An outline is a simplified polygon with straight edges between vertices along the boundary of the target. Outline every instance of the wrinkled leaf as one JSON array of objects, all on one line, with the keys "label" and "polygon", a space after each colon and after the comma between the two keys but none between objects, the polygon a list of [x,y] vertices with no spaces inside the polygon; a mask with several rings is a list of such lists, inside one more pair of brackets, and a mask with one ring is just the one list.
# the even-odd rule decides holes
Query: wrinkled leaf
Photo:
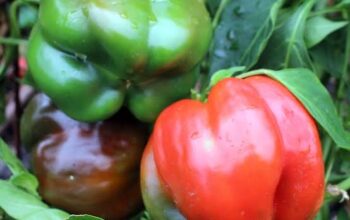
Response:
[{"label": "wrinkled leaf", "polygon": [[314,118],[329,134],[337,145],[343,149],[350,150],[350,134],[346,131],[345,131],[341,120],[332,101],[331,97],[324,86],[321,83],[314,73],[307,69],[298,68],[294,69],[287,69],[279,71],[265,70],[263,69],[254,71],[240,75],[240,77],[245,77],[260,74],[265,74],[277,80],[285,86],[302,102],[305,107]]},{"label": "wrinkled leaf", "polygon": [[210,73],[213,73],[220,69],[227,68],[234,66],[246,66],[248,69],[255,64],[266,45],[275,27],[277,14],[282,4],[283,0],[252,0],[248,1],[242,0],[238,0],[234,1],[229,0],[222,13],[221,18],[214,34],[213,44],[209,54],[210,54]]},{"label": "wrinkled leaf", "polygon": [[258,65],[260,67],[274,69],[281,69],[295,67],[304,67],[314,69],[313,65],[310,58],[308,54],[307,48],[304,39],[304,32],[305,28],[306,20],[314,3],[314,0],[309,0],[295,9],[291,8],[281,10],[278,16],[278,22],[277,27],[271,37],[269,41],[268,45],[264,51]]},{"label": "wrinkled leaf", "polygon": [[346,21],[332,21],[321,16],[317,16],[309,19],[306,24],[305,33],[305,39],[307,47],[310,48],[321,42],[324,39],[330,34],[335,31],[343,27],[349,23]]},{"label": "wrinkled leaf", "polygon": [[62,211],[55,209],[50,208],[36,197],[6,181],[0,180],[0,207],[9,215],[14,218],[18,220],[39,220],[43,219],[48,220],[61,220],[67,218],[68,214]]},{"label": "wrinkled leaf", "polygon": [[4,162],[9,168],[11,171],[13,175],[11,177],[10,181],[15,185],[21,187],[29,192],[33,195],[37,196],[38,180],[33,175],[28,172],[21,162],[12,152],[5,142],[1,139],[0,140],[0,160]]}]

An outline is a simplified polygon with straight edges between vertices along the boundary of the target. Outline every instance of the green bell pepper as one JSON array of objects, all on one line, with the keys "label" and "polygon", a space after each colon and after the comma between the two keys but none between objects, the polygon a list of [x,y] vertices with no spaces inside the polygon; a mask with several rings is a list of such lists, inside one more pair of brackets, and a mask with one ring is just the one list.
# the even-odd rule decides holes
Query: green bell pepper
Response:
[{"label": "green bell pepper", "polygon": [[73,118],[82,121],[95,121],[108,118],[119,110],[125,104],[139,120],[153,122],[162,109],[173,102],[188,95],[196,80],[198,70],[197,65],[206,53],[212,34],[212,30],[209,16],[204,4],[201,0],[55,0],[42,0],[39,13],[39,20],[31,35],[28,47],[28,61],[30,73],[28,77],[32,79],[34,85],[48,95],[60,109]]}]

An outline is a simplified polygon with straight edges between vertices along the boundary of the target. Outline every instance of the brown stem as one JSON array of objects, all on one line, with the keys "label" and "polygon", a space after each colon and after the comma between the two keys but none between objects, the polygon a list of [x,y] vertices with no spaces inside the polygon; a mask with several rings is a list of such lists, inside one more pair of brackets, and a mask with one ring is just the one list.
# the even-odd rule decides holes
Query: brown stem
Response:
[{"label": "brown stem", "polygon": [[[14,124],[14,122],[18,116],[16,110],[15,111],[16,106],[15,102],[10,102],[13,103],[9,105],[8,108],[13,110],[9,111],[8,109],[7,112],[8,112],[6,121],[4,122],[0,128],[0,136],[3,136],[6,131]],[[27,86],[23,87],[23,85],[20,89],[20,105],[22,109],[24,108],[35,94],[35,91],[30,87]],[[17,99],[13,96],[12,100],[13,100]]]},{"label": "brown stem", "polygon": [[[14,63],[13,73],[14,73],[12,78],[14,85],[14,101],[15,105],[14,114],[15,115],[14,119],[12,123],[14,134],[13,141],[15,150],[17,157],[21,159],[22,157],[21,147],[20,132],[20,125],[21,111],[20,94],[19,96],[20,90],[20,86],[17,80],[18,79],[18,75],[19,69],[18,62]],[[18,54],[16,54],[16,57],[18,57]],[[19,60],[15,59],[15,61]]]}]

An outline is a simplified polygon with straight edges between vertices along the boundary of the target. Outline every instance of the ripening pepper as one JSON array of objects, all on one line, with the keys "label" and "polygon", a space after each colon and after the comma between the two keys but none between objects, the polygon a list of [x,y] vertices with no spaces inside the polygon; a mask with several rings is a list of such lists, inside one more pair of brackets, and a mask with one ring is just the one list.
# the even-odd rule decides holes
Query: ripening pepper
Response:
[{"label": "ripening pepper", "polygon": [[149,122],[154,121],[162,109],[171,103],[189,94],[190,89],[195,83],[197,72],[196,66],[206,53],[212,34],[210,18],[204,4],[201,0],[164,0],[160,1],[150,0],[44,0],[40,1],[39,20],[30,37],[28,48],[28,62],[31,75],[28,76],[36,87],[48,95],[58,107],[71,117],[83,121],[95,121],[105,119],[117,112],[123,104],[127,105],[131,111],[138,119]]},{"label": "ripening pepper", "polygon": [[92,123],[86,123],[75,121],[56,108],[48,97],[41,94],[33,98],[25,110],[21,122],[21,132],[23,144],[31,152],[32,169],[39,181],[39,192],[46,202],[54,206],[65,210],[73,214],[90,214],[102,217],[106,219],[124,219],[139,212],[142,207],[142,201],[139,180],[139,169],[142,153],[147,141],[148,128],[143,124],[137,121],[130,113],[123,110],[108,120]]},{"label": "ripening pepper", "polygon": [[193,100],[182,100],[171,105],[162,112],[156,122],[153,133],[147,145],[141,164],[141,186],[145,205],[152,219],[185,219],[194,220],[198,219],[243,220],[302,220],[313,219],[322,203],[324,192],[324,170],[319,136],[316,124],[300,102],[281,84],[267,77],[255,76],[244,79],[229,78],[221,81],[212,88],[206,103]]}]

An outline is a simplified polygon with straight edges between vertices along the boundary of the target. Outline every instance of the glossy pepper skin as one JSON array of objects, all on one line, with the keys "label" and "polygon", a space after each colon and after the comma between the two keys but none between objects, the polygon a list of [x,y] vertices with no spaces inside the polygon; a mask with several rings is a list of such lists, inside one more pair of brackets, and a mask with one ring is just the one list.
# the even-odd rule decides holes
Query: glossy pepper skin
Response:
[{"label": "glossy pepper skin", "polygon": [[233,219],[302,220],[313,219],[322,203],[324,191],[324,171],[320,141],[315,123],[303,106],[285,87],[270,78],[262,76],[256,76],[243,79],[227,78],[213,87],[206,103],[192,100],[182,100],[166,108],[160,115],[156,122],[153,133],[146,147],[141,164],[141,185],[145,205],[151,217],[155,219]]},{"label": "glossy pepper skin", "polygon": [[39,181],[39,191],[42,197],[49,203],[54,206],[75,214],[90,214],[102,217],[106,219],[123,219],[138,212],[142,207],[142,201],[139,180],[139,167],[142,154],[147,138],[147,129],[133,118],[130,113],[122,111],[109,120],[89,124],[75,121],[57,109],[47,97],[42,94],[34,98],[26,109],[21,122],[22,137],[23,143],[27,148],[31,149],[33,162],[33,170]]},{"label": "glossy pepper skin", "polygon": [[31,35],[28,47],[28,61],[33,84],[48,95],[58,107],[71,117],[81,121],[96,121],[108,118],[119,110],[124,103],[137,118],[143,121],[154,121],[162,109],[171,103],[187,95],[194,84],[197,75],[196,66],[205,54],[208,48],[212,33],[210,19],[203,2],[199,0],[165,0],[161,1],[149,0],[49,0],[42,0],[39,13],[39,21]]}]

